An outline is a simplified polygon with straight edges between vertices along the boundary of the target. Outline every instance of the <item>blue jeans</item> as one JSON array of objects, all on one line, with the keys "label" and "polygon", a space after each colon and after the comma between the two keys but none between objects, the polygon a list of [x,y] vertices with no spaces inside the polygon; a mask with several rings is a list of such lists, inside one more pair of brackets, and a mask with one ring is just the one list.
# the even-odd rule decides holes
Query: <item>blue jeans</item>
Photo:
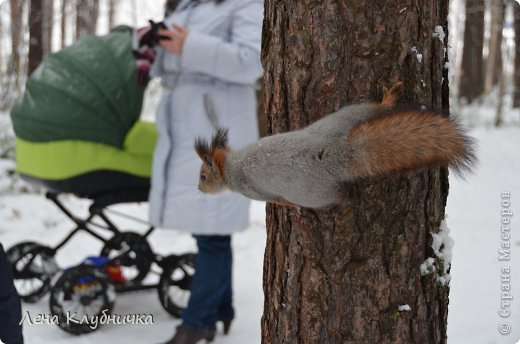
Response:
[{"label": "blue jeans", "polygon": [[7,344],[18,344],[23,343],[22,328],[20,323],[21,319],[21,304],[17,293],[13,284],[12,268],[7,259],[2,245],[0,243],[0,340]]},{"label": "blue jeans", "polygon": [[195,274],[192,281],[191,288],[191,296],[187,307],[182,316],[183,325],[189,328],[215,331],[217,320],[230,320],[234,318],[234,310],[232,306],[232,261],[231,238],[229,235],[225,236],[218,236],[194,235],[198,248],[198,252],[195,262]]}]

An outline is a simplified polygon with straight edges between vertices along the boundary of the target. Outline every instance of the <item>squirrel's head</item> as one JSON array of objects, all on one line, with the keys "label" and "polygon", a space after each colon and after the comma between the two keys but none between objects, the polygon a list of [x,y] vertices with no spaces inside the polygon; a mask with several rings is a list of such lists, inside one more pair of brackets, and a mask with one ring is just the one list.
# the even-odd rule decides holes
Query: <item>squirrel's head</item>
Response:
[{"label": "squirrel's head", "polygon": [[202,161],[202,165],[200,171],[198,189],[205,193],[218,193],[228,189],[228,188],[224,174],[224,164],[227,154],[230,150],[228,146],[228,130],[219,128],[209,144],[205,139],[197,138],[194,145],[196,152]]}]

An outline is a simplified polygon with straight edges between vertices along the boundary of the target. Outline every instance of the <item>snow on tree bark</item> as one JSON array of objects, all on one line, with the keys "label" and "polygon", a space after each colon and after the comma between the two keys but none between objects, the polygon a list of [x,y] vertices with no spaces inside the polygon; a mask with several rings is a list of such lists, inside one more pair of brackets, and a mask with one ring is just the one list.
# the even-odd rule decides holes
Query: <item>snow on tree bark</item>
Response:
[{"label": "snow on tree bark", "polygon": [[[267,243],[264,261],[264,287],[265,303],[262,321],[262,343],[445,343],[449,287],[439,286],[435,274],[421,276],[420,266],[432,255],[430,232],[437,232],[443,218],[448,190],[447,170],[432,169],[424,172],[376,180],[369,180],[347,187],[345,204],[340,207],[316,211],[283,207],[267,204]],[[441,25],[447,35],[448,0],[412,1],[373,1],[291,0],[283,2],[267,0],[265,4],[265,17],[262,47],[262,59],[264,66],[265,108],[268,118],[268,130],[273,134],[300,128],[336,110],[344,104],[381,99],[384,87],[389,87],[399,79],[404,82],[405,91],[400,102],[424,104],[447,114],[449,109],[446,61],[446,38],[443,42],[432,34],[436,26]],[[400,312],[398,307],[405,304],[411,307],[410,312]]]}]

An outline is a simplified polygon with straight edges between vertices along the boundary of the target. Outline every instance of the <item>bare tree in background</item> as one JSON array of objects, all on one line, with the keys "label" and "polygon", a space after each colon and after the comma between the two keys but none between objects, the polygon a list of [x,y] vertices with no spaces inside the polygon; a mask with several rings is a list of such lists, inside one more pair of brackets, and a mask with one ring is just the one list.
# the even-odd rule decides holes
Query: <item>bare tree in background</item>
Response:
[{"label": "bare tree in background", "polygon": [[61,0],[61,21],[60,25],[61,29],[61,48],[63,48],[66,46],[67,38],[67,33],[68,13],[68,7],[69,1],[67,0]]},{"label": "bare tree in background", "polygon": [[9,66],[9,71],[11,72],[14,79],[14,84],[13,86],[15,90],[19,90],[21,82],[20,78],[21,70],[21,58],[20,53],[23,35],[23,13],[24,1],[16,0],[10,0],[10,8],[11,14],[10,18],[11,22],[11,54]]},{"label": "bare tree in background", "polygon": [[118,0],[109,0],[108,5],[108,29],[110,30],[114,27],[116,14],[117,13],[117,9],[119,2]]},{"label": "bare tree in background", "polygon": [[88,35],[92,35],[96,33],[97,23],[99,12],[99,0],[76,0],[76,40]]},{"label": "bare tree in background", "polygon": [[[289,208],[271,204],[267,204],[267,238],[263,281],[265,300],[262,322],[262,344],[321,343],[332,344],[355,343],[402,343],[441,344],[446,342],[449,287],[438,282],[436,273],[422,275],[419,267],[429,257],[435,257],[430,246],[432,242],[431,233],[438,231],[444,212],[448,190],[447,170],[435,168],[421,173],[356,183],[347,188],[346,202],[340,207],[317,210]],[[399,78],[405,83],[403,102],[425,104],[445,113],[449,113],[449,95],[446,64],[447,38],[431,37],[435,27],[441,25],[447,36],[448,0],[410,1],[316,0],[266,0],[262,48],[262,59],[264,67],[265,108],[270,134],[298,129],[336,110],[347,103],[381,99],[383,86],[388,87]],[[411,312],[400,312],[398,307],[404,304],[411,305]]]},{"label": "bare tree in background", "polygon": [[43,53],[44,57],[52,52],[52,42],[53,30],[54,24],[53,26],[54,14],[54,0],[43,0],[42,5],[43,3],[42,14],[42,22],[43,32],[42,36],[43,42],[42,41],[43,49]]},{"label": "bare tree in background", "polygon": [[25,1],[23,0],[10,0],[4,3],[9,5],[10,19],[9,32],[11,36],[11,53],[9,57],[7,65],[5,69],[5,73],[0,73],[0,88],[3,90],[0,93],[0,110],[5,110],[9,108],[19,92],[23,83],[23,74],[22,70],[24,66],[21,54],[23,41],[23,34],[25,29],[23,17]]},{"label": "bare tree in background", "polygon": [[4,23],[3,14],[3,8],[5,3],[6,5],[6,2],[0,2],[0,75],[5,75],[4,72],[4,38],[3,40],[4,34],[4,26],[3,28]]},{"label": "bare tree in background", "polygon": [[491,22],[488,58],[486,62],[484,93],[489,96],[494,86],[497,85],[503,71],[502,64],[502,33],[504,25],[505,9],[505,2],[502,0],[492,0],[491,5]]},{"label": "bare tree in background", "polygon": [[484,88],[483,50],[484,30],[484,17],[485,7],[484,0],[466,0],[466,15],[464,35],[464,41],[462,59],[459,98],[464,99],[469,103],[483,94]]},{"label": "bare tree in background", "polygon": [[44,55],[43,40],[43,0],[30,0],[29,23],[29,41],[28,64],[28,75],[31,75],[33,71],[37,68],[43,59]]},{"label": "bare tree in background", "polygon": [[512,5],[514,13],[514,20],[515,42],[514,75],[513,107],[520,107],[520,5],[515,0]]}]

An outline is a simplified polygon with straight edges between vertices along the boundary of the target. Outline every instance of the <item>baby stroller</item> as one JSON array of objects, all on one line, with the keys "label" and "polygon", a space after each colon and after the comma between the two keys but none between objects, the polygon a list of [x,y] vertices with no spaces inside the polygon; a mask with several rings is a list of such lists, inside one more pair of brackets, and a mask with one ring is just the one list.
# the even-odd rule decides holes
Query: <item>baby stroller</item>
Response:
[{"label": "baby stroller", "polygon": [[[24,96],[11,113],[16,138],[17,170],[23,179],[47,189],[46,197],[77,225],[60,243],[52,248],[33,241],[26,241],[13,246],[6,252],[14,271],[15,284],[22,300],[35,303],[51,290],[51,312],[62,317],[70,303],[75,301],[91,312],[87,316],[96,316],[111,309],[113,303],[112,290],[118,293],[157,288],[162,307],[178,318],[187,302],[194,263],[194,254],[172,255],[163,257],[154,253],[146,238],[155,230],[151,225],[145,234],[120,230],[106,214],[110,213],[141,221],[127,215],[111,211],[108,207],[115,204],[147,201],[150,184],[152,157],[156,136],[154,124],[139,120],[144,91],[136,82],[135,61],[132,55],[132,28],[118,27],[107,35],[99,37],[86,37],[70,47],[49,56],[28,80]],[[84,231],[103,242],[103,247],[98,256],[90,258],[78,266],[61,271],[55,260],[56,254],[78,231]],[[87,218],[81,218],[73,214],[60,198],[62,193],[70,193],[92,201]],[[153,265],[162,271],[159,283],[149,285],[144,282]],[[83,333],[92,330],[90,326],[63,326],[59,326],[71,333]],[[104,238],[98,231],[105,231]]]}]

